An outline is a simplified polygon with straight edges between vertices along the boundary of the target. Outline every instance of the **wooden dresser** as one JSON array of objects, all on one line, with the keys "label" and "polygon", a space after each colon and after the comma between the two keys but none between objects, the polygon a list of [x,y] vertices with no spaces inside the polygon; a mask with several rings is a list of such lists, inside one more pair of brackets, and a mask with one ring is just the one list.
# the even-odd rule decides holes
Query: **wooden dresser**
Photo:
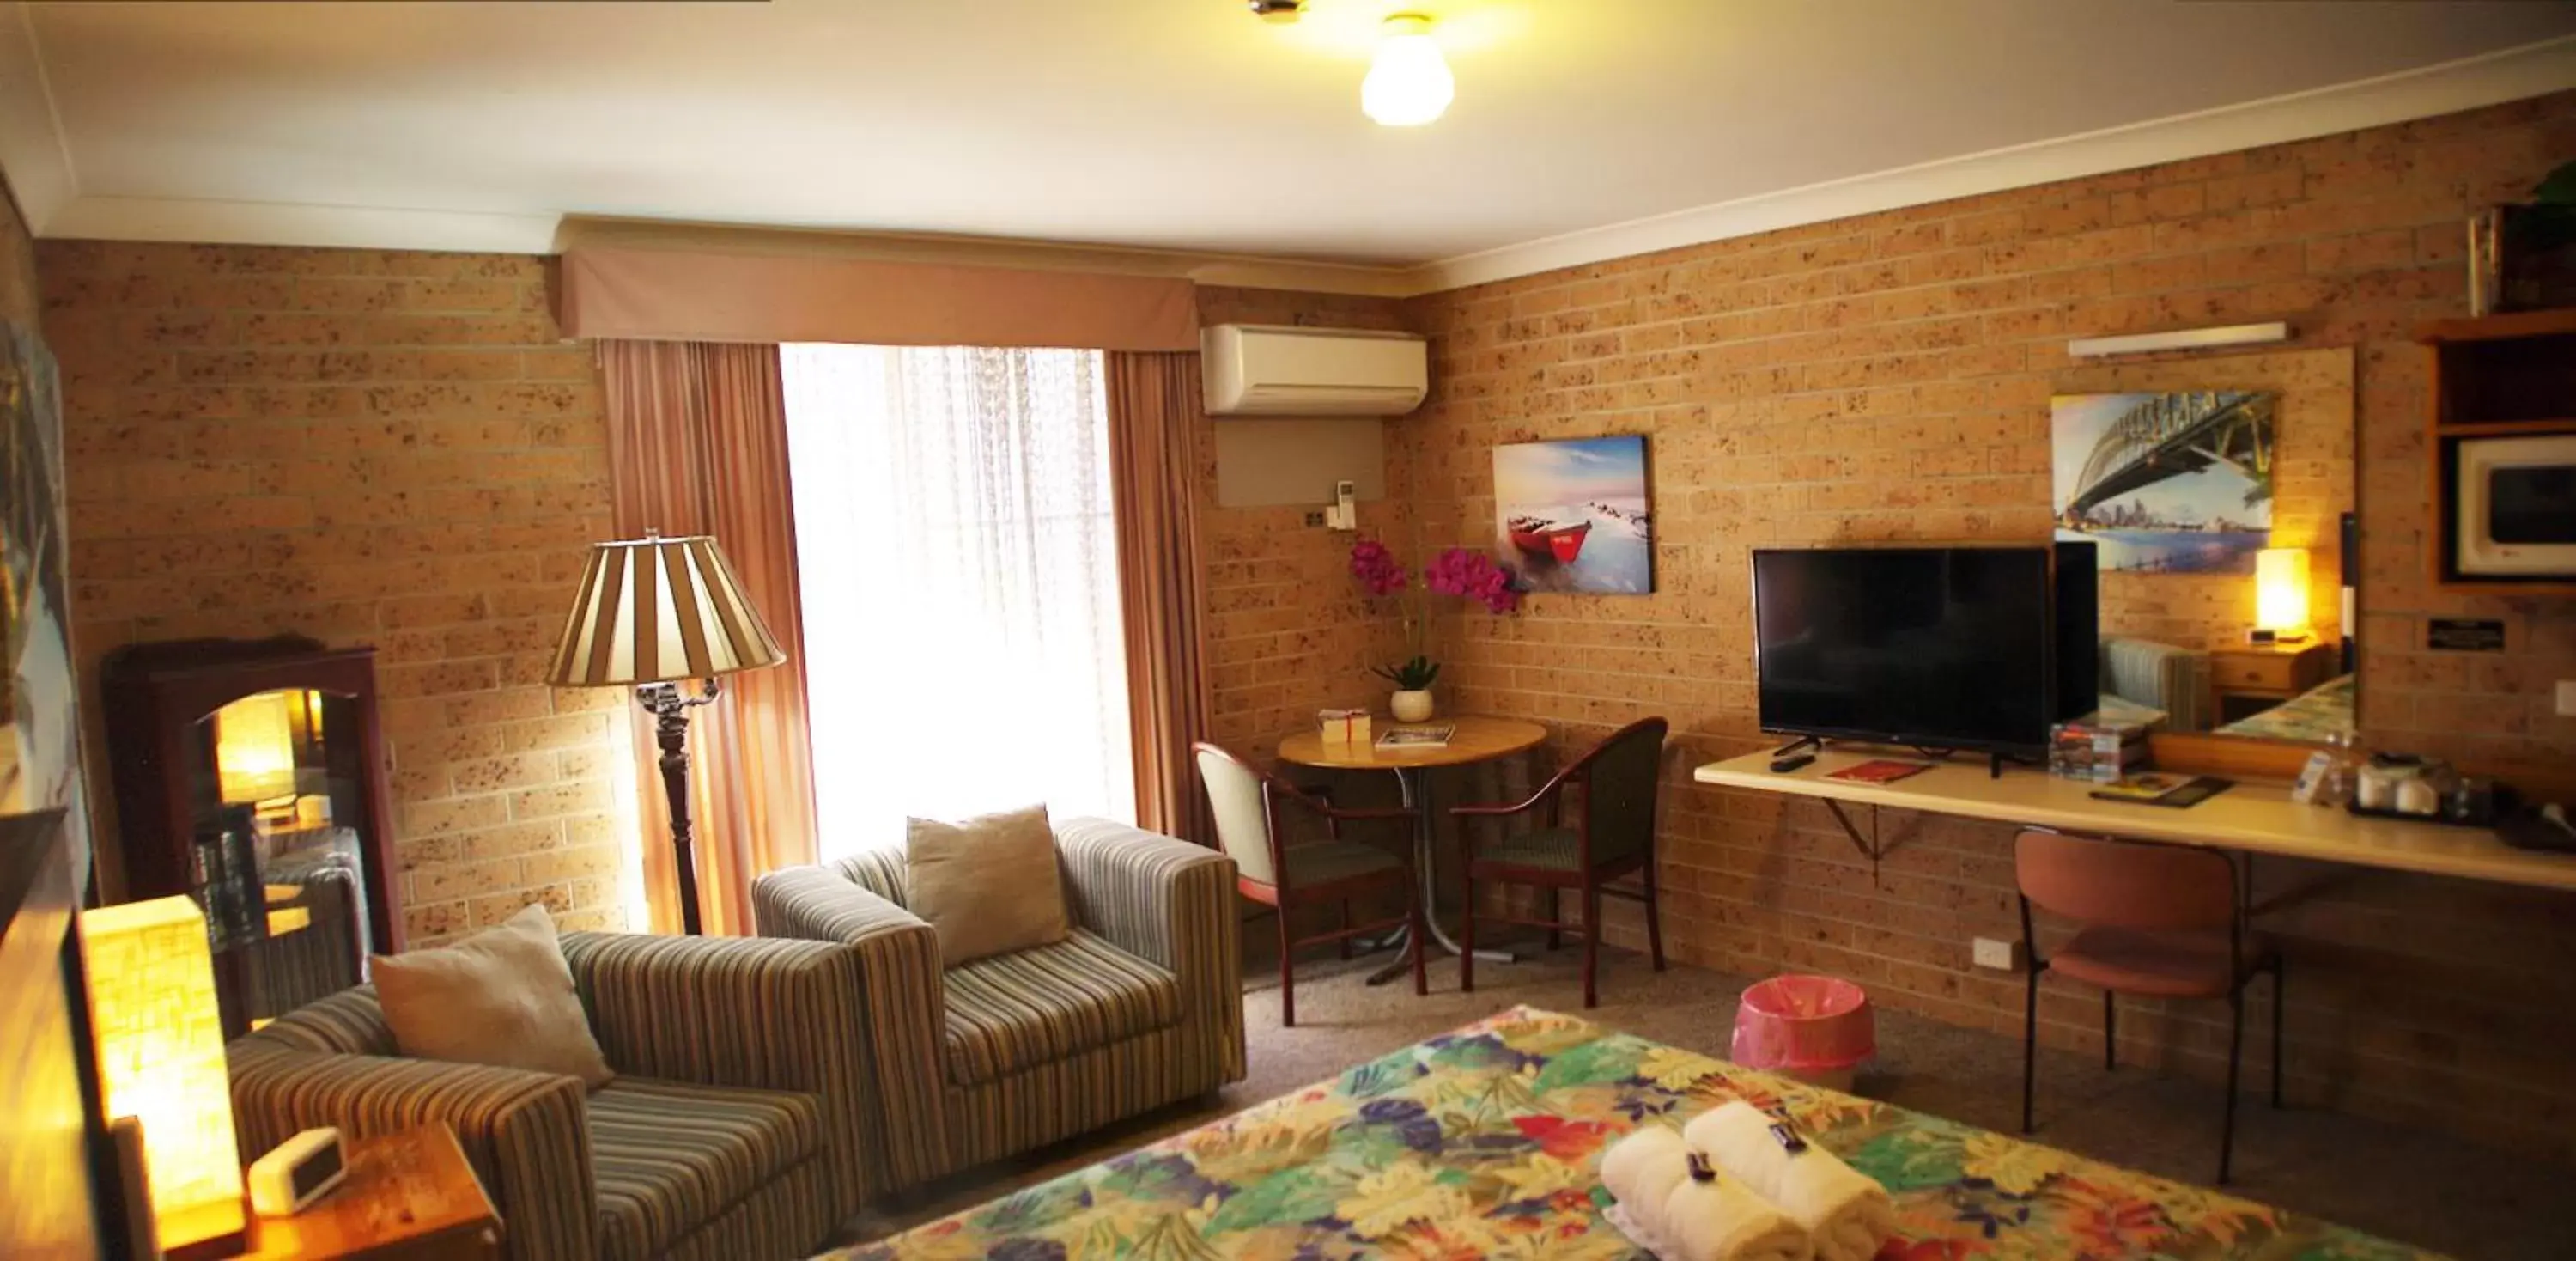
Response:
[{"label": "wooden dresser", "polygon": [[2334,677],[2336,648],[2321,640],[2295,644],[2230,646],[2212,649],[2209,653],[2216,714],[2220,723],[2237,721],[2296,697]]}]

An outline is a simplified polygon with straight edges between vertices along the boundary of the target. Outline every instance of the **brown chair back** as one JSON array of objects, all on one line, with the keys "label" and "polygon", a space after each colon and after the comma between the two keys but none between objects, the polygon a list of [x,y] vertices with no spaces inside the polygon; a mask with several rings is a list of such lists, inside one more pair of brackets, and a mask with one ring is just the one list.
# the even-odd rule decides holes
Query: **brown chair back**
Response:
[{"label": "brown chair back", "polygon": [[1663,749],[1668,730],[1667,720],[1658,717],[1642,720],[1616,731],[1581,757],[1570,772],[1582,782],[1584,820],[1588,834],[1591,861],[1597,864],[1651,851],[1656,824]]},{"label": "brown chair back", "polygon": [[2020,893],[2034,906],[2083,924],[2142,931],[2225,930],[2235,925],[2239,910],[2234,864],[2219,852],[2174,845],[2101,839],[2041,831],[2023,831],[2015,841],[2015,869]]}]

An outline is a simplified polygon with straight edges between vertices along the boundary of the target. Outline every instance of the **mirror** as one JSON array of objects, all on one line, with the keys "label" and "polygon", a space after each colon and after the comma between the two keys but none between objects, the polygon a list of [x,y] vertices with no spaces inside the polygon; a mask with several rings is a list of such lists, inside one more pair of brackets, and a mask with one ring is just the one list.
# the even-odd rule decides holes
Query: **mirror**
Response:
[{"label": "mirror", "polygon": [[2346,594],[2346,522],[2356,510],[2353,355],[2349,347],[2078,367],[2059,374],[2051,402],[2051,512],[2058,539],[2092,543],[2096,553],[2103,720],[2155,721],[2160,731],[2308,742],[2359,729],[2358,608]]},{"label": "mirror", "polygon": [[362,849],[353,821],[364,819],[352,759],[358,755],[353,697],[314,689],[277,689],[236,698],[194,724],[201,757],[190,767],[193,813],[192,888],[206,914],[220,978],[218,993],[228,1029],[247,1028],[363,981],[370,938]]}]

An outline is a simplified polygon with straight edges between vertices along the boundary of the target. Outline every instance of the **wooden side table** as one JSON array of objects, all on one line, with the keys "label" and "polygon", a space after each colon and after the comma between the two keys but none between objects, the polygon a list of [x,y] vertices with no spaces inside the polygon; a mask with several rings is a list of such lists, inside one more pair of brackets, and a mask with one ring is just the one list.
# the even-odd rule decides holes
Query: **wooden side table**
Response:
[{"label": "wooden side table", "polygon": [[252,1219],[250,1258],[268,1259],[364,1258],[370,1261],[496,1261],[500,1256],[501,1221],[450,1128],[431,1125],[402,1132],[350,1141],[347,1179],[320,1202],[293,1217]]},{"label": "wooden side table", "polygon": [[2212,649],[2210,653],[2215,709],[2219,723],[2237,721],[2300,695],[2332,678],[2336,657],[2334,648],[2323,641],[2278,645],[2247,645]]}]

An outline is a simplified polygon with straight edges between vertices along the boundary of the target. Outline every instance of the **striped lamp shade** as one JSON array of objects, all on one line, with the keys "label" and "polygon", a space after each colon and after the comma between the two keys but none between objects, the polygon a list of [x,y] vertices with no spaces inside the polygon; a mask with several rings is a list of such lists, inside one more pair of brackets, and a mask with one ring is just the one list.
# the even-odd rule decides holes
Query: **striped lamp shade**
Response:
[{"label": "striped lamp shade", "polygon": [[595,544],[548,677],[551,684],[564,687],[631,685],[710,677],[780,664],[786,657],[745,595],[713,536],[665,538],[648,535],[646,539]]}]

